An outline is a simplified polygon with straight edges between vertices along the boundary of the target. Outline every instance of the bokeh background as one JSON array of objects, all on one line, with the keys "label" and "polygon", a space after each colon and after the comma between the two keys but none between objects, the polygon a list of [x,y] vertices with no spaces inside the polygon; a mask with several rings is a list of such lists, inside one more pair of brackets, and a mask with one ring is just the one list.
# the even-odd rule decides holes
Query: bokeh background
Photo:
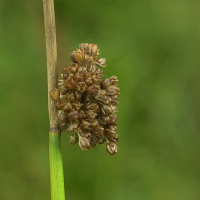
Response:
[{"label": "bokeh background", "polygon": [[[76,49],[80,43],[85,42],[99,44],[101,56],[107,58],[107,67],[103,69],[107,77],[117,75],[119,79],[119,85],[121,90],[118,117],[118,131],[120,138],[118,145],[120,149],[116,155],[111,156],[105,152],[105,144],[88,151],[81,151],[78,145],[72,146],[69,142],[69,137],[67,133],[62,133],[62,148],[65,177],[66,200],[123,200],[200,200],[200,194],[200,51],[200,1],[194,0],[121,0],[110,1],[106,0],[75,0],[71,1],[55,0],[55,7],[57,28],[58,62],[59,69],[70,64],[69,53]],[[49,169],[48,156],[48,131],[49,127],[47,105],[47,91],[46,60],[44,30],[42,0],[26,1],[0,0],[0,145],[0,200],[27,200],[50,199]]]}]

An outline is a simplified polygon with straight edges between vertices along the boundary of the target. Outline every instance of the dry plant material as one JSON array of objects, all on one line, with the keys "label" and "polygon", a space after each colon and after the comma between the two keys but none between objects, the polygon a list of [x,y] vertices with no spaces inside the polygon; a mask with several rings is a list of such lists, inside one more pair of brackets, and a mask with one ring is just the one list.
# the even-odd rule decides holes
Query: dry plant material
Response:
[{"label": "dry plant material", "polygon": [[67,130],[70,132],[70,143],[74,145],[78,142],[81,149],[86,150],[94,147],[98,144],[102,144],[106,141],[106,149],[109,154],[113,155],[117,153],[117,147],[115,143],[118,142],[119,135],[117,133],[117,116],[115,113],[117,110],[117,106],[119,102],[118,97],[120,90],[117,85],[118,81],[117,77],[113,76],[102,80],[103,71],[95,66],[102,67],[106,67],[106,59],[102,58],[98,59],[99,53],[98,45],[94,44],[82,43],[77,50],[72,52],[70,56],[72,64],[61,69],[61,74],[62,80],[59,80],[60,89],[56,88],[50,91],[50,98],[55,101],[58,109],[59,109],[59,124],[62,131]]}]

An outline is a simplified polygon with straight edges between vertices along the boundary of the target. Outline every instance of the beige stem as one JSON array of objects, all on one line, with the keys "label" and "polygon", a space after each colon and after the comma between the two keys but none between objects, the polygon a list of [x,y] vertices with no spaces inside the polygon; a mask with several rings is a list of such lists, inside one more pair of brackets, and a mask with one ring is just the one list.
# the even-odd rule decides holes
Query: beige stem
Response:
[{"label": "beige stem", "polygon": [[58,127],[58,110],[56,106],[56,104],[50,97],[49,93],[52,89],[57,88],[58,82],[57,58],[57,53],[56,34],[55,16],[54,7],[54,1],[52,0],[43,0],[44,18],[45,29],[46,47],[47,65],[48,85],[48,109],[49,113],[50,129],[57,129]]}]

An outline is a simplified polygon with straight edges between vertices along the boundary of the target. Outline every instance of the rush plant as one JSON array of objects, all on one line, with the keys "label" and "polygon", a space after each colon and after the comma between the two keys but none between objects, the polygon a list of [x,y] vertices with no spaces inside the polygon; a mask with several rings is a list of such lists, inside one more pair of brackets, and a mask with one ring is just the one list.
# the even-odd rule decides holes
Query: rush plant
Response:
[{"label": "rush plant", "polygon": [[118,142],[117,126],[117,115],[115,114],[119,102],[118,97],[120,90],[118,87],[118,80],[116,76],[113,76],[109,78],[102,79],[103,75],[101,68],[106,66],[106,59],[102,58],[99,58],[99,50],[98,45],[94,44],[82,43],[77,50],[72,52],[70,56],[72,64],[61,69],[61,78],[58,84],[57,55],[56,32],[54,5],[53,0],[43,0],[46,46],[47,65],[48,87],[48,106],[50,127],[49,132],[49,154],[50,168],[51,190],[51,200],[65,200],[64,180],[63,171],[63,166],[60,141],[61,132],[67,130],[70,135],[70,143],[74,145],[77,142],[82,150],[87,150],[94,147],[98,144],[106,143],[106,149],[108,153],[112,155],[116,154],[118,149],[115,143]]}]

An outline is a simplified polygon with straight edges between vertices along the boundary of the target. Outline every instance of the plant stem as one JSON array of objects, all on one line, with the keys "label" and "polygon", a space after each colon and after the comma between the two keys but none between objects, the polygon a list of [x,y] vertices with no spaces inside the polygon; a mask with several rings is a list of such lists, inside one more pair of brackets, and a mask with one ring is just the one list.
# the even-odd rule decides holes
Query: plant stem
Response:
[{"label": "plant stem", "polygon": [[50,167],[51,185],[51,199],[54,200],[65,200],[64,182],[63,173],[63,167],[61,151],[60,138],[60,131],[58,130],[50,130],[49,133],[49,151]]},{"label": "plant stem", "polygon": [[[58,121],[58,110],[54,101],[50,97],[48,93],[48,102],[49,120],[50,124],[49,139],[49,154],[50,168],[51,190],[51,200],[65,200],[64,182],[63,171],[63,167],[61,151],[61,147],[60,140],[61,132]],[[57,56],[56,32],[55,18],[54,5],[54,0],[43,0],[44,20],[45,29],[46,47],[47,65],[48,87],[48,92],[55,88],[57,88],[58,82]]]},{"label": "plant stem", "polygon": [[[58,82],[58,78],[57,59],[57,53],[56,34],[55,15],[54,8],[54,4],[53,0],[43,0],[44,18],[45,31],[46,45],[47,66],[48,86],[48,91],[50,91],[55,88],[57,88]],[[58,110],[56,106],[56,102],[55,102],[51,99],[49,95],[48,96],[48,107],[49,113],[50,127],[53,128],[58,128]]]}]

